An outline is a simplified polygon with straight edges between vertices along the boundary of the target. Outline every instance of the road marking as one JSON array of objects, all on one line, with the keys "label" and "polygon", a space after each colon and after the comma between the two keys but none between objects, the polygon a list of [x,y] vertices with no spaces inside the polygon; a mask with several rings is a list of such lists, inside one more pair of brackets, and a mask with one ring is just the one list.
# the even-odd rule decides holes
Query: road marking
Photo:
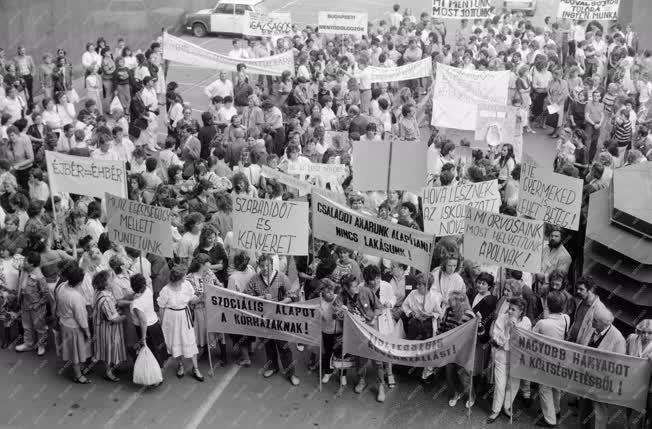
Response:
[{"label": "road marking", "polygon": [[271,12],[276,12],[278,11],[286,8],[302,0],[291,0],[291,1],[282,6],[281,7],[274,10]]},{"label": "road marking", "polygon": [[240,368],[238,365],[232,365],[226,373],[218,385],[213,390],[210,394],[197,410],[190,421],[185,427],[187,429],[197,429],[210,410],[236,375]]}]

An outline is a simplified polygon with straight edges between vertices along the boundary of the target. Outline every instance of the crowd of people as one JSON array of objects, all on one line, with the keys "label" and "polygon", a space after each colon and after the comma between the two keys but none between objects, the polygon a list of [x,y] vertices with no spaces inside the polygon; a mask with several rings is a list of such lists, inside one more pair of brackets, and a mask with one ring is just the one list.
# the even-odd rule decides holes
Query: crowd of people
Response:
[{"label": "crowd of people", "polygon": [[[644,320],[626,340],[614,324],[614,317],[596,294],[596,281],[581,274],[588,194],[609,187],[614,169],[652,159],[651,100],[652,52],[640,50],[632,25],[547,19],[538,27],[519,13],[500,12],[485,20],[463,20],[454,32],[425,12],[418,17],[396,4],[387,19],[370,25],[367,38],[325,37],[311,26],[296,31],[292,37],[235,40],[229,57],[260,58],[292,49],[296,67],[277,78],[249,73],[244,63],[207,86],[205,111],[197,119],[174,81],[166,83],[167,65],[162,56],[161,37],[136,54],[121,38],[113,48],[102,36],[83,53],[44,54],[39,65],[21,45],[13,58],[0,48],[0,310],[2,347],[45,355],[52,331],[59,358],[71,363],[74,382],[90,383],[89,374],[101,364],[104,379],[113,382],[146,343],[161,366],[176,361],[176,377],[185,376],[185,359],[191,360],[193,378],[204,381],[198,362],[216,349],[223,365],[235,354],[236,364],[249,367],[256,342],[263,342],[267,362],[264,378],[281,371],[294,386],[300,384],[292,354],[304,352],[302,344],[290,349],[286,342],[231,335],[206,335],[205,289],[222,287],[284,303],[319,297],[322,311],[323,354],[309,356],[312,370],[322,361],[324,384],[337,373],[341,387],[352,377],[342,367],[356,368],[355,393],[366,391],[368,366],[375,367],[376,400],[383,402],[400,374],[389,364],[341,356],[342,322],[345,310],[384,333],[422,341],[476,318],[480,319],[474,376],[453,363],[444,369],[451,408],[464,398],[467,408],[494,385],[489,423],[514,414],[513,402],[519,391],[529,407],[535,384],[510,377],[508,354],[512,326],[611,352],[652,358],[652,321]],[[517,128],[523,131],[519,145],[548,127],[552,145],[557,144],[556,172],[584,180],[583,213],[578,232],[547,225],[542,272],[529,273],[480,264],[461,257],[462,236],[437,237],[431,272],[420,272],[406,265],[314,239],[316,252],[300,257],[243,252],[233,247],[232,197],[236,195],[281,200],[299,199],[298,191],[262,174],[264,166],[287,172],[293,164],[341,163],[349,174],[323,185],[313,177],[297,177],[341,194],[353,211],[423,231],[420,196],[400,190],[361,193],[352,188],[351,142],[390,139],[428,141],[432,185],[445,186],[498,179],[501,191],[501,214],[517,216],[520,164],[514,145],[504,144],[474,150],[469,140],[453,141],[429,123],[432,100],[428,95],[439,63],[471,70],[510,71],[509,103],[519,109]],[[172,210],[173,259],[111,243],[105,231],[106,214],[99,199],[49,190],[45,151],[127,162],[129,199]],[[370,83],[367,67],[396,67],[431,57],[434,76],[400,82]],[[542,414],[537,424],[548,428],[560,423],[560,391],[539,385],[538,396]],[[603,429],[610,416],[608,405],[581,399],[576,404],[580,419]],[[84,70],[84,96],[80,98],[72,78],[80,67]],[[643,416],[628,412],[631,427],[650,427]],[[424,368],[417,377],[426,380],[435,377],[433,368]]]}]

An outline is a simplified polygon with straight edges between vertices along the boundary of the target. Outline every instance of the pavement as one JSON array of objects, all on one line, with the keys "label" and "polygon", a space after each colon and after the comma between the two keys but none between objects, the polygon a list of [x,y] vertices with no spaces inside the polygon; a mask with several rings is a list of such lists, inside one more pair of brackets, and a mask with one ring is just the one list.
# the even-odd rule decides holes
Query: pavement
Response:
[{"label": "pavement", "polygon": [[[92,385],[79,385],[71,382],[71,370],[58,360],[51,349],[43,359],[31,353],[19,354],[11,350],[0,350],[0,367],[5,370],[4,382],[0,387],[0,427],[15,428],[234,428],[262,427],[271,429],[328,428],[344,429],[365,427],[388,428],[485,428],[492,395],[480,397],[468,416],[461,400],[456,408],[449,407],[443,376],[436,376],[432,383],[426,385],[415,375],[408,374],[406,370],[398,371],[398,385],[388,393],[384,404],[376,403],[372,375],[367,376],[371,386],[360,395],[354,393],[355,375],[349,376],[349,386],[340,392],[337,376],[319,390],[319,376],[307,370],[308,349],[302,353],[293,348],[301,384],[295,387],[279,375],[263,380],[264,351],[260,349],[253,357],[252,368],[239,368],[232,363],[224,368],[215,368],[214,377],[209,376],[208,362],[202,360],[200,367],[206,378],[204,383],[197,382],[188,374],[184,379],[176,379],[173,366],[165,369],[165,383],[157,389],[143,389],[131,383],[131,375],[128,371],[120,374],[122,381],[114,383],[103,380],[101,368],[91,374]],[[368,11],[370,20],[383,18],[392,3],[378,0],[358,0],[351,2],[340,0],[265,1],[268,10],[291,11],[296,22],[316,23],[316,10]],[[216,71],[181,65],[171,64],[167,81],[178,81],[183,98],[195,109],[197,118],[208,102],[201,90],[216,77]],[[526,135],[525,150],[536,159],[551,166],[554,153],[554,142],[545,135]],[[503,416],[490,427],[523,429],[533,427],[538,414],[538,401],[527,411],[516,400],[513,426]],[[211,50],[227,53],[232,38],[210,37],[199,39],[186,35],[185,39]],[[536,21],[543,21],[544,16],[553,14],[556,2],[540,0]],[[412,8],[416,15],[428,7],[428,1],[400,1],[402,8]],[[570,410],[563,406],[561,428],[573,427],[578,423]],[[448,31],[455,31],[452,23]]]}]

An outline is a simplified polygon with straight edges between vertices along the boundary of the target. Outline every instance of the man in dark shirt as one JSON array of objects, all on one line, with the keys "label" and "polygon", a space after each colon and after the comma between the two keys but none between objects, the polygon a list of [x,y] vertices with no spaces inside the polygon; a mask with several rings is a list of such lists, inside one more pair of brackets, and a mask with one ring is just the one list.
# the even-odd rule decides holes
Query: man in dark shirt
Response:
[{"label": "man in dark shirt", "polygon": [[359,140],[361,135],[365,134],[368,122],[368,120],[360,114],[360,111],[358,107],[354,105],[349,107],[348,113],[350,118],[349,133],[349,137],[353,140]]},{"label": "man in dark shirt", "polygon": [[213,123],[213,118],[211,112],[203,112],[201,116],[203,124],[203,127],[199,130],[198,134],[198,138],[200,142],[201,146],[200,155],[201,159],[206,159],[210,156],[211,144],[215,136],[219,131],[217,127]]}]

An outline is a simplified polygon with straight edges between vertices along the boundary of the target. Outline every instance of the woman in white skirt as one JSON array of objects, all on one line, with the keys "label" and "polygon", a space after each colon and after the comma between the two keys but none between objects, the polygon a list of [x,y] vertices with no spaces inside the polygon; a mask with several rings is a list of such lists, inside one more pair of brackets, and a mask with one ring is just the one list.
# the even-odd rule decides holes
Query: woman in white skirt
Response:
[{"label": "woman in white skirt", "polygon": [[197,359],[198,351],[190,306],[196,304],[200,299],[195,295],[195,291],[192,286],[186,279],[186,270],[184,266],[176,265],[170,272],[169,282],[160,292],[157,302],[163,313],[162,320],[162,329],[169,354],[178,361],[177,377],[182,378],[185,374],[183,359],[188,358],[192,360],[193,366],[192,375],[199,381],[205,381],[198,368]]}]

